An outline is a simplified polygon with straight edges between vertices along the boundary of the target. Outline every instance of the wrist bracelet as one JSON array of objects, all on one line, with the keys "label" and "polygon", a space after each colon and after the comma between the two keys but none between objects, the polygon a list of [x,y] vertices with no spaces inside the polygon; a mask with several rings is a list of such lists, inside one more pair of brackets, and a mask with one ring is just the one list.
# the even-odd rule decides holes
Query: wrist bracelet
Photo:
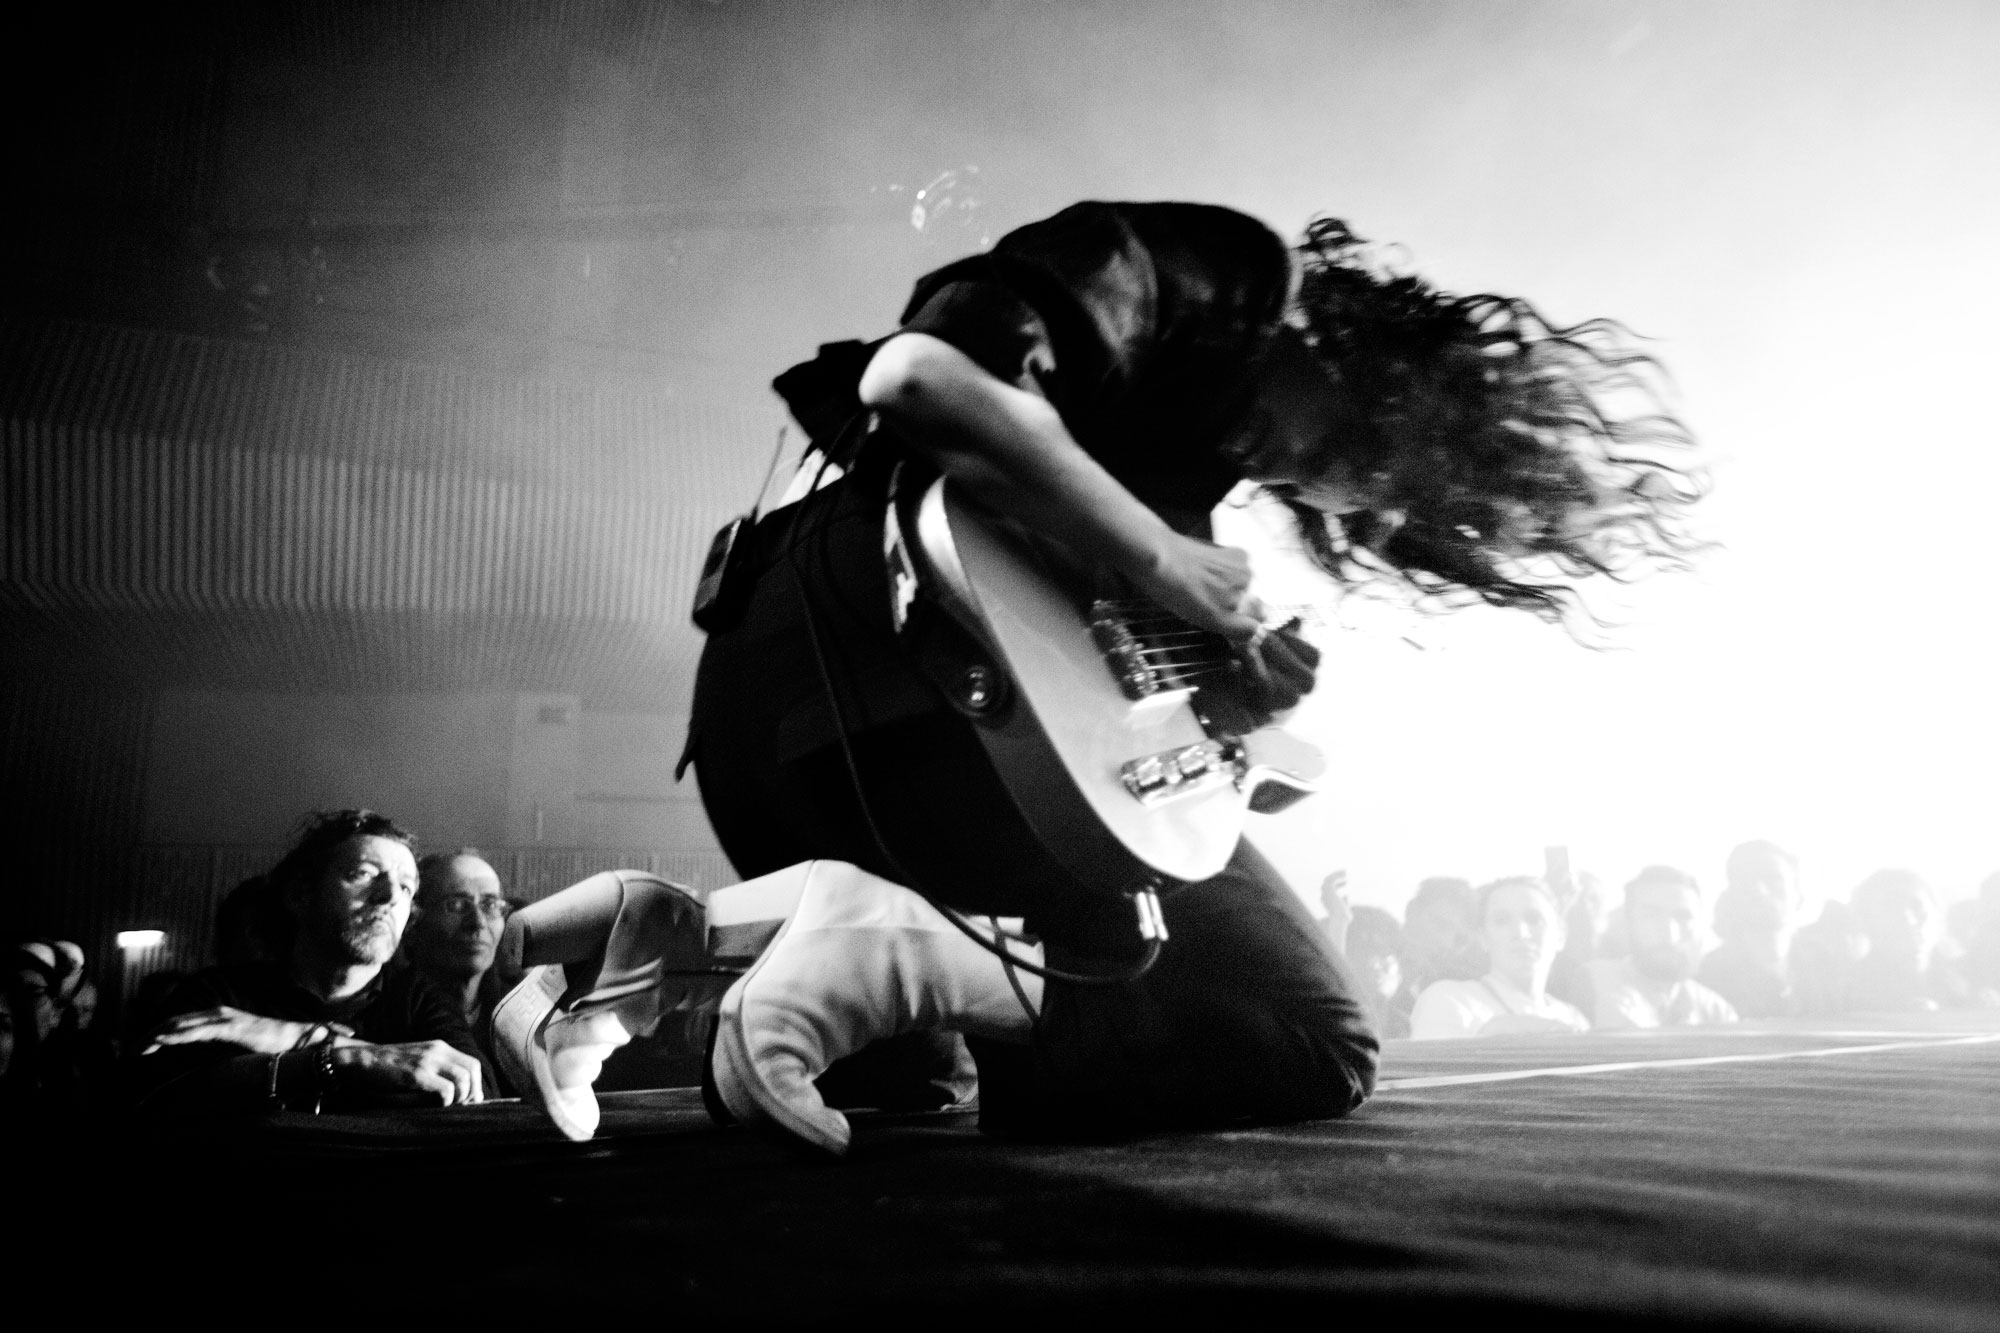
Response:
[{"label": "wrist bracelet", "polygon": [[334,1081],[334,1060],[337,1038],[330,1030],[325,1038],[316,1048],[315,1066],[317,1075],[314,1114],[319,1114]]},{"label": "wrist bracelet", "polygon": [[279,1071],[282,1054],[275,1054],[271,1057],[267,1093],[268,1108],[273,1111],[281,1111],[285,1108],[278,1092]]}]

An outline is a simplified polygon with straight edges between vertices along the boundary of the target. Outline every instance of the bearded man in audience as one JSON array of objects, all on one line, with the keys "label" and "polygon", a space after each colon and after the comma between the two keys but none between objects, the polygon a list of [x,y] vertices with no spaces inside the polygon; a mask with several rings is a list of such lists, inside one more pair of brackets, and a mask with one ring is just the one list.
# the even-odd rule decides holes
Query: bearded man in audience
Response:
[{"label": "bearded man in audience", "polygon": [[456,1004],[411,969],[386,970],[410,917],[418,877],[410,836],[386,817],[363,809],[309,815],[299,840],[269,874],[269,890],[282,909],[290,937],[272,960],[247,960],[210,969],[184,981],[166,1005],[169,1014],[140,1059],[141,1104],[151,1109],[194,1112],[340,1108],[391,1105],[455,1105],[482,1100],[486,1077],[473,1034]]},{"label": "bearded man in audience", "polygon": [[1693,876],[1670,866],[1649,866],[1625,887],[1624,908],[1631,949],[1626,957],[1594,960],[1588,965],[1593,1025],[1600,1030],[1712,1025],[1739,1021],[1731,1004],[1694,978],[1707,943],[1708,928],[1702,895]]}]

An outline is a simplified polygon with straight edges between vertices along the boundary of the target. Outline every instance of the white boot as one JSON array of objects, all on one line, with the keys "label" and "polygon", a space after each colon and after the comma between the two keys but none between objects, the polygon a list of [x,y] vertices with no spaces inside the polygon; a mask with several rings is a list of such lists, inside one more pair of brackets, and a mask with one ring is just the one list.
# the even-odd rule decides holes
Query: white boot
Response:
[{"label": "white boot", "polygon": [[[493,1016],[494,1053],[508,1082],[526,1097],[537,1097],[550,1118],[568,1139],[582,1141],[593,1136],[601,1116],[592,1085],[610,1053],[630,1040],[631,1034],[619,1023],[615,1032],[594,1033],[573,1023],[556,1007],[568,984],[561,965],[537,966],[496,1005]],[[615,1015],[605,1014],[616,1024]]]},{"label": "white boot", "polygon": [[[755,965],[729,989],[722,1002],[710,1068],[715,1092],[731,1116],[747,1122],[765,1121],[835,1155],[845,1153],[851,1136],[847,1118],[825,1105],[813,1082],[832,1062],[876,1040],[912,1031],[940,1029],[1021,1042],[1029,1040],[1033,1021],[997,958],[970,940],[917,893],[842,862],[816,860],[775,874],[802,880],[799,903]],[[1015,973],[1030,1003],[1039,1010],[1042,981],[1030,973]],[[1015,942],[1015,955],[1040,964],[1041,950]]]},{"label": "white boot", "polygon": [[556,1126],[573,1141],[591,1138],[601,1118],[593,1086],[606,1058],[635,1037],[649,1035],[665,1014],[715,1003],[728,978],[707,972],[706,927],[700,903],[676,886],[644,872],[616,871],[602,873],[525,908],[510,919],[501,947],[512,966],[533,968],[496,1008],[493,1022],[496,1054],[509,1081],[526,1095],[532,1088]]}]

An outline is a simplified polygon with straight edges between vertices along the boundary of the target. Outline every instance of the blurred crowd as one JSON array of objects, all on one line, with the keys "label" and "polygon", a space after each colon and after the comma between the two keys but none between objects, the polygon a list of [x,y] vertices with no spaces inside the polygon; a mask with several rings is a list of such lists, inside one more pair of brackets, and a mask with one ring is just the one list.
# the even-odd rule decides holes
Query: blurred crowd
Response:
[{"label": "blurred crowd", "polygon": [[[502,956],[511,901],[494,866],[473,847],[417,857],[410,834],[379,813],[349,809],[312,815],[273,870],[235,887],[217,909],[214,965],[193,974],[155,973],[125,999],[121,1041],[97,1025],[98,990],[86,952],[70,941],[40,938],[15,945],[0,991],[0,1114],[76,1118],[119,1106],[191,1114],[464,1104],[523,1090],[508,1086],[494,1057],[493,1007],[522,970]],[[1749,842],[1733,850],[1713,900],[1690,872],[1651,865],[1613,894],[1593,875],[1554,864],[1545,875],[1506,877],[1481,886],[1445,876],[1421,881],[1400,920],[1380,907],[1349,907],[1341,874],[1322,886],[1327,926],[1386,1036],[1424,1039],[1517,1033],[1698,1026],[1794,1017],[2000,1007],[2000,873],[1946,912],[1931,884],[1910,870],[1883,869],[1809,916],[1794,856],[1770,842]]]},{"label": "blurred crowd", "polygon": [[1330,876],[1322,890],[1328,929],[1367,995],[1386,1036],[1425,1039],[1514,1033],[1698,1026],[1794,1017],[2000,1007],[2000,873],[1986,878],[1975,897],[1945,910],[1932,884],[1911,870],[1882,869],[1866,877],[1843,899],[1830,900],[1810,919],[1795,856],[1776,844],[1757,840],[1737,846],[1726,860],[1721,891],[1711,899],[1695,875],[1670,866],[1648,866],[1613,896],[1595,876],[1558,866],[1546,875],[1509,877],[1476,888],[1464,879],[1440,877],[1422,880],[1401,919],[1377,907],[1348,907],[1342,875]]}]

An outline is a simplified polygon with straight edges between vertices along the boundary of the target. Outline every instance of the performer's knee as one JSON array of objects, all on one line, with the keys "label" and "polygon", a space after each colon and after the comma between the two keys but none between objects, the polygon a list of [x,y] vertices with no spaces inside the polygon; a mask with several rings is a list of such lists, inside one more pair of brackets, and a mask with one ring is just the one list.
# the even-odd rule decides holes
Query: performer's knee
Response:
[{"label": "performer's knee", "polygon": [[1302,1110],[1305,1118],[1324,1119],[1344,1116],[1359,1108],[1373,1094],[1379,1066],[1379,1048],[1371,1034],[1356,1036],[1351,1034],[1329,1046],[1318,1062],[1309,1095],[1310,1105]]}]

